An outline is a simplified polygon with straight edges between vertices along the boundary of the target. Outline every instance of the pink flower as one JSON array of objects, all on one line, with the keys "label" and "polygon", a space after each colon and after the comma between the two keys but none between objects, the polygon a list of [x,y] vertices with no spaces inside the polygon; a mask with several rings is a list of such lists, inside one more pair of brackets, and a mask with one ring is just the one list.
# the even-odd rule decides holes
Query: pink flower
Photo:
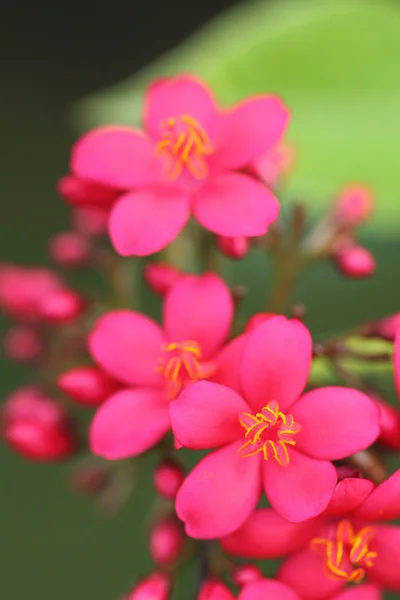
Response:
[{"label": "pink flower", "polygon": [[[238,600],[259,600],[263,599],[274,600],[303,600],[303,596],[299,596],[294,589],[278,581],[271,579],[261,579],[261,580],[253,582],[244,587],[242,591],[239,593]],[[381,600],[382,596],[378,588],[374,585],[370,584],[366,584],[359,587],[346,590],[340,593],[329,596],[329,600]],[[309,587],[312,588],[315,584],[314,580],[309,580]]]},{"label": "pink flower", "polygon": [[233,316],[233,304],[230,292],[224,282],[212,273],[200,277],[191,275],[180,279],[166,295],[163,308],[163,327],[146,316],[130,310],[121,310],[110,312],[99,319],[89,337],[89,348],[94,359],[108,374],[130,387],[114,393],[98,410],[91,425],[90,444],[93,452],[109,459],[117,459],[141,453],[151,447],[161,439],[170,428],[169,401],[178,394],[183,387],[199,379],[215,377],[220,381],[236,384],[236,366],[243,347],[242,339],[238,338],[223,347],[229,333]]},{"label": "pink flower", "polygon": [[279,569],[277,576],[279,580],[295,589],[303,600],[321,600],[339,592],[348,583],[359,583],[366,578],[381,589],[400,590],[400,527],[380,523],[400,518],[400,470],[393,475],[377,487],[367,479],[348,478],[339,482],[324,515],[299,524],[286,522],[272,509],[262,509],[255,511],[241,527],[221,541],[223,548],[229,553],[249,558],[276,558],[291,554]]},{"label": "pink flower", "polygon": [[181,486],[176,499],[177,514],[186,524],[187,533],[193,538],[218,538],[235,530],[245,521],[257,505],[262,487],[274,509],[289,521],[298,522],[318,515],[326,508],[332,496],[337,480],[336,470],[330,461],[344,458],[369,446],[379,435],[377,408],[371,399],[358,391],[340,387],[329,387],[313,390],[298,398],[307,381],[311,362],[311,335],[299,321],[273,316],[246,336],[240,371],[243,398],[233,390],[211,382],[199,382],[187,389],[170,405],[171,421],[174,434],[182,445],[192,449],[219,448],[200,461]]},{"label": "pink flower", "polygon": [[266,233],[269,225],[276,220],[279,210],[278,202],[272,193],[252,177],[237,172],[273,146],[281,139],[289,119],[288,110],[276,96],[261,95],[242,102],[230,109],[219,109],[209,91],[202,83],[188,76],[158,80],[148,89],[145,100],[144,121],[144,132],[126,126],[112,126],[95,129],[81,138],[73,149],[71,166],[74,173],[80,178],[115,188],[131,190],[120,198],[111,212],[109,228],[112,241],[117,252],[122,255],[149,255],[162,249],[176,237],[186,224],[192,210],[195,217],[206,229],[223,236],[258,236]]}]

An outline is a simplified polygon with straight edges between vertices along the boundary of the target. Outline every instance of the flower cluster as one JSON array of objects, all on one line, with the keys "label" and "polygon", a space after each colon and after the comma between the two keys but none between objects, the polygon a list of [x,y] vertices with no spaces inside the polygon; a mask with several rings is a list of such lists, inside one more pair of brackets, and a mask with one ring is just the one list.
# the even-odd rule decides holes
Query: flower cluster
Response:
[{"label": "flower cluster", "polygon": [[[120,125],[101,127],[87,133],[72,147],[70,172],[59,181],[58,192],[71,208],[71,228],[51,238],[48,251],[54,267],[21,267],[9,264],[0,267],[0,308],[14,323],[4,338],[4,352],[13,360],[32,365],[36,382],[11,392],[1,407],[1,433],[6,444],[25,458],[38,461],[61,461],[76,455],[70,480],[73,489],[91,496],[109,514],[127,500],[127,489],[143,456],[151,452],[158,457],[153,479],[158,508],[149,531],[149,551],[156,568],[125,595],[124,600],[168,600],[178,572],[190,560],[196,561],[200,580],[192,583],[198,600],[380,600],[385,590],[400,591],[400,528],[390,522],[400,518],[400,475],[390,453],[400,449],[400,413],[364,377],[365,368],[393,364],[395,387],[400,398],[400,319],[398,315],[358,324],[348,332],[317,341],[306,326],[304,307],[290,304],[293,288],[304,268],[316,261],[331,260],[341,274],[351,278],[371,277],[375,270],[374,256],[358,242],[358,227],[373,214],[373,194],[365,185],[353,184],[343,188],[321,219],[309,228],[304,205],[286,206],[287,218],[278,221],[282,185],[293,163],[293,150],[284,138],[291,114],[282,101],[273,95],[260,95],[228,108],[220,108],[205,85],[188,75],[157,81],[146,92],[142,130]],[[228,259],[241,259],[254,250],[271,256],[279,277],[269,284],[270,296],[264,312],[245,315],[243,287],[229,287]],[[99,271],[104,281],[81,293],[68,280],[70,270]],[[321,383],[315,373],[322,362],[330,368],[331,381]],[[83,426],[84,409],[93,411],[89,428]],[[371,340],[380,351],[369,349]],[[160,252],[156,259],[142,258]]]}]

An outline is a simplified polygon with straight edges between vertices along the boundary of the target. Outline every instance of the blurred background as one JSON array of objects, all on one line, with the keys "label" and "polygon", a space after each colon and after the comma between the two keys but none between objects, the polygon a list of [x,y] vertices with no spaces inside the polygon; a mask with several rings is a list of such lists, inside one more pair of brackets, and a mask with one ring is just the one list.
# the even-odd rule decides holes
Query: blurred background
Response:
[{"label": "blurred background", "polygon": [[[345,183],[364,181],[376,192],[376,216],[362,232],[362,241],[376,256],[379,271],[374,279],[360,282],[343,281],[331,266],[316,267],[304,278],[295,295],[308,306],[308,324],[316,334],[343,329],[363,318],[388,314],[400,309],[400,290],[398,260],[400,249],[400,110],[400,4],[394,0],[358,1],[279,0],[240,4],[223,0],[192,2],[185,0],[98,3],[92,0],[71,0],[67,3],[37,2],[23,6],[9,3],[0,19],[1,67],[0,121],[2,145],[0,260],[33,263],[47,262],[46,241],[52,233],[66,228],[67,210],[54,191],[55,182],[67,169],[70,143],[85,129],[104,122],[138,122],[141,91],[154,75],[192,70],[210,82],[222,102],[232,102],[252,92],[279,92],[294,112],[289,137],[296,150],[296,167],[286,193],[288,198],[306,201],[313,219]],[[143,549],[145,537],[142,525],[151,487],[146,477],[130,502],[115,519],[100,519],[90,504],[70,493],[61,469],[22,462],[2,447],[0,457],[2,488],[0,499],[0,560],[2,565],[1,596],[10,600],[26,598],[112,600],[122,594],[133,577],[145,572],[150,563]],[[246,311],[261,309],[257,301],[268,289],[268,273],[257,253],[246,267],[239,266],[231,277],[252,287],[253,300],[247,302]],[[2,396],[29,379],[25,371],[2,359],[0,384]],[[218,14],[217,20],[192,39],[191,34]],[[187,600],[189,594],[183,584],[178,597]]]}]

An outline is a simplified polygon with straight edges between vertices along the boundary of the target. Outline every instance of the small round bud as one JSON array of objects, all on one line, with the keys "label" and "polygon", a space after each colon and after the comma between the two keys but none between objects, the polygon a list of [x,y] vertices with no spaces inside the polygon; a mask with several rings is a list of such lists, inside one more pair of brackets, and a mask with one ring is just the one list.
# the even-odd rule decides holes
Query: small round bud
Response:
[{"label": "small round bud", "polygon": [[346,247],[338,251],[334,256],[335,262],[342,274],[348,277],[356,279],[364,278],[372,276],[375,272],[376,268],[375,260],[372,254],[365,248],[361,246],[356,245],[354,246]]},{"label": "small round bud", "polygon": [[153,477],[154,486],[158,494],[164,498],[170,500],[174,500],[179,489],[185,477],[183,470],[178,464],[171,461],[165,461],[156,467]]},{"label": "small round bud", "polygon": [[108,230],[109,212],[110,214],[109,208],[93,206],[82,206],[74,209],[72,217],[72,223],[75,230],[80,234],[91,237],[106,235]]},{"label": "small round bud", "polygon": [[181,525],[175,518],[168,517],[155,525],[150,533],[149,546],[151,556],[156,564],[163,567],[175,562],[181,556],[185,543],[185,536]]},{"label": "small round bud", "polygon": [[242,236],[232,237],[222,236],[218,236],[217,241],[218,247],[222,254],[223,254],[229,258],[236,260],[242,259],[248,252],[250,247],[250,239]]},{"label": "small round bud", "polygon": [[368,220],[371,215],[373,208],[373,196],[372,192],[368,187],[361,185],[354,185],[346,187],[342,190],[333,208],[333,214],[335,219],[340,225],[354,227]]},{"label": "small round bud", "polygon": [[170,578],[164,573],[153,573],[136,585],[134,588],[123,600],[168,600],[169,596],[170,596],[171,584]]},{"label": "small round bud", "polygon": [[400,313],[396,313],[377,322],[374,327],[374,334],[386,340],[390,341],[394,341],[397,331],[400,331]]},{"label": "small round bud", "polygon": [[204,582],[200,591],[199,595],[197,596],[197,600],[234,600],[234,596],[224,583],[216,579],[212,579]]},{"label": "small round bud", "polygon": [[183,272],[176,268],[165,263],[150,263],[143,268],[143,276],[149,288],[157,295],[164,296],[175,283],[183,277]]},{"label": "small round bud", "polygon": [[63,267],[72,268],[86,267],[90,263],[92,256],[92,249],[88,238],[74,231],[68,231],[57,234],[50,239],[49,249],[50,255],[53,261]]},{"label": "small round bud", "polygon": [[110,377],[101,369],[95,366],[83,366],[74,368],[59,375],[57,379],[57,384],[60,390],[67,396],[78,403],[87,406],[96,406],[100,404],[120,387],[118,383]]},{"label": "small round bud", "polygon": [[67,174],[58,181],[57,188],[58,193],[69,203],[73,205],[110,205],[117,199],[117,193],[115,189],[92,182],[81,179],[71,174]]},{"label": "small round bud", "polygon": [[252,564],[243,564],[237,566],[232,573],[232,580],[237,586],[242,587],[250,583],[258,580],[263,578],[263,574],[257,566]]},{"label": "small round bud", "polygon": [[45,295],[38,304],[38,312],[41,319],[53,325],[63,325],[72,322],[83,314],[85,307],[85,303],[82,297],[76,291],[69,289],[60,289]]},{"label": "small round bud", "polygon": [[27,363],[36,361],[42,355],[43,349],[43,342],[39,333],[33,328],[26,325],[21,325],[14,327],[8,331],[3,340],[3,347],[5,355],[12,360],[18,362]]},{"label": "small round bud", "polygon": [[379,415],[380,435],[377,441],[384,446],[391,449],[396,450],[400,449],[400,416],[398,410],[393,406],[384,401],[376,392],[367,394],[374,401],[379,411]]}]

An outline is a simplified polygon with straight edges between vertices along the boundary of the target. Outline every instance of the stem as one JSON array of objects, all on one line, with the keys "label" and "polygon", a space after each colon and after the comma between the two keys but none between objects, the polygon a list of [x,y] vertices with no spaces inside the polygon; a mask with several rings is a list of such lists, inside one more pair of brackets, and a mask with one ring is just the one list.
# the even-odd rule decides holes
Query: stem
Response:
[{"label": "stem", "polygon": [[387,478],[388,474],[385,466],[378,456],[370,450],[364,450],[350,457],[346,461],[347,464],[357,469],[368,479],[377,485],[383,482]]}]

